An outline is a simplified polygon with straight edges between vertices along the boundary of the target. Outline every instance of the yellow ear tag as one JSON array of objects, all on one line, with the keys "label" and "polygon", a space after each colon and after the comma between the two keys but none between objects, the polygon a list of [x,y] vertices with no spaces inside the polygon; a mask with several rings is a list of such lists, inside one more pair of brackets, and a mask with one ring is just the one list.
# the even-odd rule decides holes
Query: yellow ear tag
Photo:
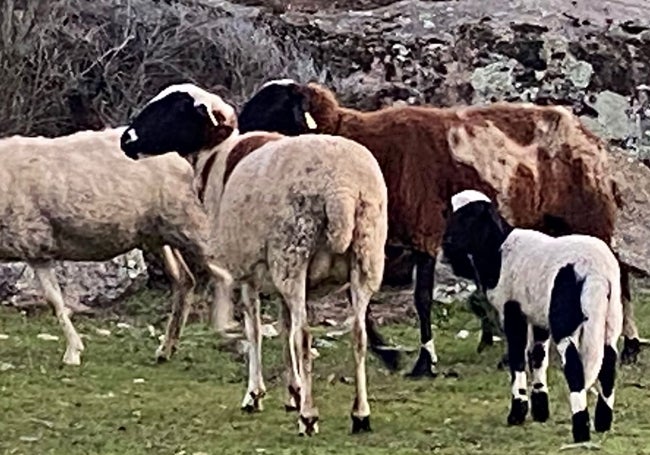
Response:
[{"label": "yellow ear tag", "polygon": [[305,118],[307,125],[310,130],[314,130],[317,129],[317,125],[315,121],[309,112],[305,112]]},{"label": "yellow ear tag", "polygon": [[207,108],[207,112],[210,119],[214,125],[215,126],[219,126],[219,123],[214,115],[214,114],[210,108]]}]

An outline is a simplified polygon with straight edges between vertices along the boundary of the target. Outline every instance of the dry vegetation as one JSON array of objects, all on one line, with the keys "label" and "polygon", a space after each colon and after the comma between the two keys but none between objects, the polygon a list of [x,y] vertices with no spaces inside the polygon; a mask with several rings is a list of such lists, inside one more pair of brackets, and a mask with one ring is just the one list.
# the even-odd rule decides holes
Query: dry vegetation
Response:
[{"label": "dry vegetation", "polygon": [[221,8],[142,0],[3,0],[0,4],[0,79],[2,83],[0,94],[0,137],[14,134],[37,135],[60,135],[83,129],[95,129],[125,122],[135,109],[166,85],[182,81],[193,82],[221,94],[237,104],[247,97],[268,77],[292,77],[301,80],[318,78],[319,72],[312,60],[293,45],[275,38],[269,28],[242,17],[232,18]]}]

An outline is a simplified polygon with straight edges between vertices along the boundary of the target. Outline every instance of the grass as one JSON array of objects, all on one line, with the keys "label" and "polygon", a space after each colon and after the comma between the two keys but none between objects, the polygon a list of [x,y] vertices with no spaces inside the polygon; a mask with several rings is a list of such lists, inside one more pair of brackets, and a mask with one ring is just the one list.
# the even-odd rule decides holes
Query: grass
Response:
[{"label": "grass", "polygon": [[[262,414],[248,415],[238,409],[245,390],[245,359],[199,324],[189,325],[177,356],[168,364],[156,365],[152,357],[157,344],[142,321],[129,328],[117,328],[115,320],[75,317],[78,330],[85,335],[86,350],[81,368],[60,366],[64,345],[57,323],[49,313],[27,317],[7,308],[0,311],[0,332],[10,337],[0,341],[0,455],[81,454],[122,455],[143,454],[407,454],[423,452],[441,454],[552,454],[571,441],[567,389],[554,358],[550,372],[551,420],[544,424],[528,422],[521,428],[509,428],[505,423],[509,399],[508,374],[495,368],[503,347],[501,343],[480,355],[475,353],[479,323],[458,304],[435,334],[443,371],[455,370],[460,376],[414,381],[384,371],[374,357],[369,358],[369,386],[373,433],[353,436],[349,434],[349,416],[354,392],[352,355],[348,335],[338,340],[333,347],[318,348],[321,355],[315,362],[314,396],[320,411],[320,434],[312,438],[297,437],[296,415],[284,413],[279,338],[264,340],[265,377],[269,394]],[[635,366],[623,367],[618,378],[614,430],[605,437],[592,433],[593,440],[601,445],[600,454],[650,454],[650,394],[647,381],[648,364],[646,351]],[[383,327],[395,342],[416,347],[417,329],[408,325]],[[637,317],[645,335],[650,327],[650,299],[648,295],[637,303]],[[36,338],[42,332],[61,336],[59,341],[47,341]],[[472,335],[463,341],[454,337],[460,329],[468,329]],[[110,337],[97,334],[95,328],[106,328],[112,331]],[[587,449],[573,449],[564,453],[584,453]],[[409,354],[404,366],[411,366],[414,359]]]}]

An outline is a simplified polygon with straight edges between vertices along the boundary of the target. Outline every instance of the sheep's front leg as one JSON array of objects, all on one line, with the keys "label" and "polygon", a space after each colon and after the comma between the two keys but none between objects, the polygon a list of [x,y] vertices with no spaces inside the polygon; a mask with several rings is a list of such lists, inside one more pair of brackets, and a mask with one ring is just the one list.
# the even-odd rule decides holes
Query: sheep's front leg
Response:
[{"label": "sheep's front leg", "polygon": [[414,295],[414,301],[419,320],[421,345],[417,361],[413,369],[407,376],[413,378],[429,377],[434,378],[437,376],[436,368],[437,358],[431,327],[431,309],[433,297],[435,258],[427,253],[416,251],[414,255],[416,259],[416,279]]},{"label": "sheep's front leg", "polygon": [[533,344],[528,354],[529,364],[532,376],[532,388],[530,397],[531,403],[531,411],[533,420],[540,422],[544,422],[548,420],[549,416],[549,403],[547,379],[547,371],[549,362],[548,355],[548,350],[550,334],[549,330],[535,326],[533,326]]},{"label": "sheep's front leg", "polygon": [[366,319],[366,310],[370,300],[371,293],[360,281],[360,272],[356,266],[352,271],[351,276],[351,285],[350,294],[352,302],[353,316],[354,317],[352,334],[355,365],[355,376],[356,394],[353,405],[352,412],[352,433],[367,432],[371,431],[370,422],[370,408],[367,395],[366,360],[367,346]]},{"label": "sheep's front leg", "polygon": [[507,419],[508,425],[519,425],[524,422],[528,409],[527,382],[526,374],[525,370],[526,364],[525,356],[526,352],[528,328],[526,317],[521,310],[520,304],[515,301],[507,301],[504,307],[504,330],[508,346],[508,357],[511,374],[511,388],[512,392],[511,409]]},{"label": "sheep's front leg", "polygon": [[172,250],[169,246],[163,246],[163,255],[167,272],[172,280],[172,307],[163,341],[156,351],[155,355],[158,362],[163,362],[169,360],[175,351],[191,307],[190,297],[191,291],[194,286],[194,278],[180,253],[176,249]]},{"label": "sheep's front leg", "polygon": [[249,375],[248,388],[242,403],[242,409],[249,412],[260,411],[263,409],[262,400],[266,392],[262,372],[262,344],[261,325],[260,304],[258,292],[253,292],[253,296],[250,295],[250,287],[245,284],[242,287],[242,293],[241,297],[244,305],[245,330],[249,346],[248,350],[249,370]]},{"label": "sheep's front leg", "polygon": [[69,365],[81,365],[81,354],[84,350],[84,346],[80,337],[76,331],[68,315],[69,310],[65,306],[62,294],[51,264],[30,264],[33,269],[38,280],[43,290],[45,298],[53,307],[55,314],[63,330],[67,345],[65,353],[63,357],[63,363]]}]

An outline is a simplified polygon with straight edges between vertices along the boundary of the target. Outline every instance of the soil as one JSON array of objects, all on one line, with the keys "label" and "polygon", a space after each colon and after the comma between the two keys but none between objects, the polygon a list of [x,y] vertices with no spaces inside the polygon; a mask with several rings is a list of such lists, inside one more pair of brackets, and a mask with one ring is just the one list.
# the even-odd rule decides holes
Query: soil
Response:
[{"label": "soil", "polygon": [[[335,10],[369,10],[389,5],[395,3],[400,0],[233,0],[234,3],[250,6],[267,7],[279,13],[287,11],[296,11],[310,13],[326,10],[332,11]],[[448,0],[428,0],[431,1],[450,1]]]}]

